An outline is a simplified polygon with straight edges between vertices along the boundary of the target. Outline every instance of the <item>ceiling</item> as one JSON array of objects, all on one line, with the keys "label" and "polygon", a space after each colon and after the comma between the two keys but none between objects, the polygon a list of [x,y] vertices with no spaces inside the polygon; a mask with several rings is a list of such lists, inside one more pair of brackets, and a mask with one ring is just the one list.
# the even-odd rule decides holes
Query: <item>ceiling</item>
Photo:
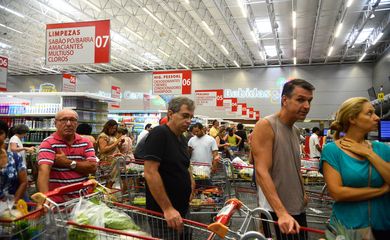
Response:
[{"label": "ceiling", "polygon": [[[61,72],[86,73],[136,72],[169,69],[181,69],[188,68],[194,70],[283,66],[367,62],[375,61],[390,47],[390,0],[202,0],[24,0],[0,0],[0,54],[9,58],[9,75],[57,74]],[[45,66],[45,34],[46,24],[52,23],[89,21],[94,20],[111,19],[111,64]]]}]

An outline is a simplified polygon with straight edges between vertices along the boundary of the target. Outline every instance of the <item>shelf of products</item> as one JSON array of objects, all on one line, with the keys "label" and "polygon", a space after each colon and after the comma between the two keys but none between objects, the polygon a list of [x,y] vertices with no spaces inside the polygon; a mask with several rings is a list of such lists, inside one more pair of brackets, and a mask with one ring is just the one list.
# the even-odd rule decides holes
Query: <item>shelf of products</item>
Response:
[{"label": "shelf of products", "polygon": [[134,135],[138,135],[145,127],[145,125],[149,123],[153,126],[157,126],[159,125],[159,121],[162,117],[162,112],[149,112],[151,111],[143,112],[121,111],[110,111],[109,118],[109,119],[113,119],[120,123],[124,123],[127,127],[131,129],[131,130]]},{"label": "shelf of products", "polygon": [[70,92],[42,93],[18,93],[6,92],[0,94],[0,119],[6,122],[11,127],[18,124],[26,124],[31,130],[24,139],[24,144],[38,144],[55,131],[55,114],[60,110],[64,108],[70,108],[74,110],[78,113],[80,123],[87,123],[91,125],[93,134],[99,133],[102,129],[104,124],[107,120],[108,108],[108,103],[121,101],[118,99],[109,98],[98,95],[87,93]]}]

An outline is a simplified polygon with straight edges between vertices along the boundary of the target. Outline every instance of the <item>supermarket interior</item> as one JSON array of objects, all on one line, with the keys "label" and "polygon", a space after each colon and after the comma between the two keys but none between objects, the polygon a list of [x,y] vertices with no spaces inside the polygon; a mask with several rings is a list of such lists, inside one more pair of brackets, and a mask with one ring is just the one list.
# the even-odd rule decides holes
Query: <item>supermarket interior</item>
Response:
[{"label": "supermarket interior", "polygon": [[55,0],[0,0],[0,239],[305,239],[390,239],[390,0]]}]

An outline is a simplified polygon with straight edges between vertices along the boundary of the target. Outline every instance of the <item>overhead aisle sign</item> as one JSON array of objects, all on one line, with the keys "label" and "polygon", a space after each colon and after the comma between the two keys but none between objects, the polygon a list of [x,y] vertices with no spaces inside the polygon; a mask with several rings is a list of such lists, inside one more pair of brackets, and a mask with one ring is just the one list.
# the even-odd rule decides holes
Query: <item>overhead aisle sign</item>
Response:
[{"label": "overhead aisle sign", "polygon": [[[121,97],[121,88],[118,86],[116,86],[112,85],[111,90],[111,98],[120,99]],[[112,103],[111,106],[113,108],[120,108],[120,103]]]},{"label": "overhead aisle sign", "polygon": [[152,80],[153,86],[153,95],[174,95],[191,94],[192,78],[192,70],[175,70],[173,71],[159,71],[153,72],[153,76]]},{"label": "overhead aisle sign", "polygon": [[7,78],[8,62],[8,58],[1,56],[0,57],[0,91],[7,91],[6,82],[7,84]]},{"label": "overhead aisle sign", "polygon": [[67,74],[63,74],[63,82],[62,91],[65,92],[76,92],[77,84],[77,79],[75,75],[70,74],[66,73]]},{"label": "overhead aisle sign", "polygon": [[258,120],[260,119],[260,111],[254,111],[255,113],[255,119]]},{"label": "overhead aisle sign", "polygon": [[106,63],[110,63],[110,20],[102,20],[100,21],[79,22],[69,23],[47,24],[46,27],[46,65],[60,65],[83,64]]},{"label": "overhead aisle sign", "polygon": [[212,90],[195,90],[195,95],[196,105],[199,106],[208,106],[212,107],[219,106],[223,106],[223,89],[216,89]]}]

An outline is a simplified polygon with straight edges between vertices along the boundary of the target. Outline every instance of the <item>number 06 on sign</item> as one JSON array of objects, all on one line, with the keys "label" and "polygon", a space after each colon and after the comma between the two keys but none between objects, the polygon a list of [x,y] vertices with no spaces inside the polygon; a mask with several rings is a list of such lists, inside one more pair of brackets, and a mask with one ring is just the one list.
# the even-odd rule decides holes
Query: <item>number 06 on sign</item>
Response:
[{"label": "number 06 on sign", "polygon": [[47,24],[46,29],[46,65],[61,65],[82,64],[105,63],[110,63],[110,20],[102,20],[100,21],[79,22],[69,23]]}]

